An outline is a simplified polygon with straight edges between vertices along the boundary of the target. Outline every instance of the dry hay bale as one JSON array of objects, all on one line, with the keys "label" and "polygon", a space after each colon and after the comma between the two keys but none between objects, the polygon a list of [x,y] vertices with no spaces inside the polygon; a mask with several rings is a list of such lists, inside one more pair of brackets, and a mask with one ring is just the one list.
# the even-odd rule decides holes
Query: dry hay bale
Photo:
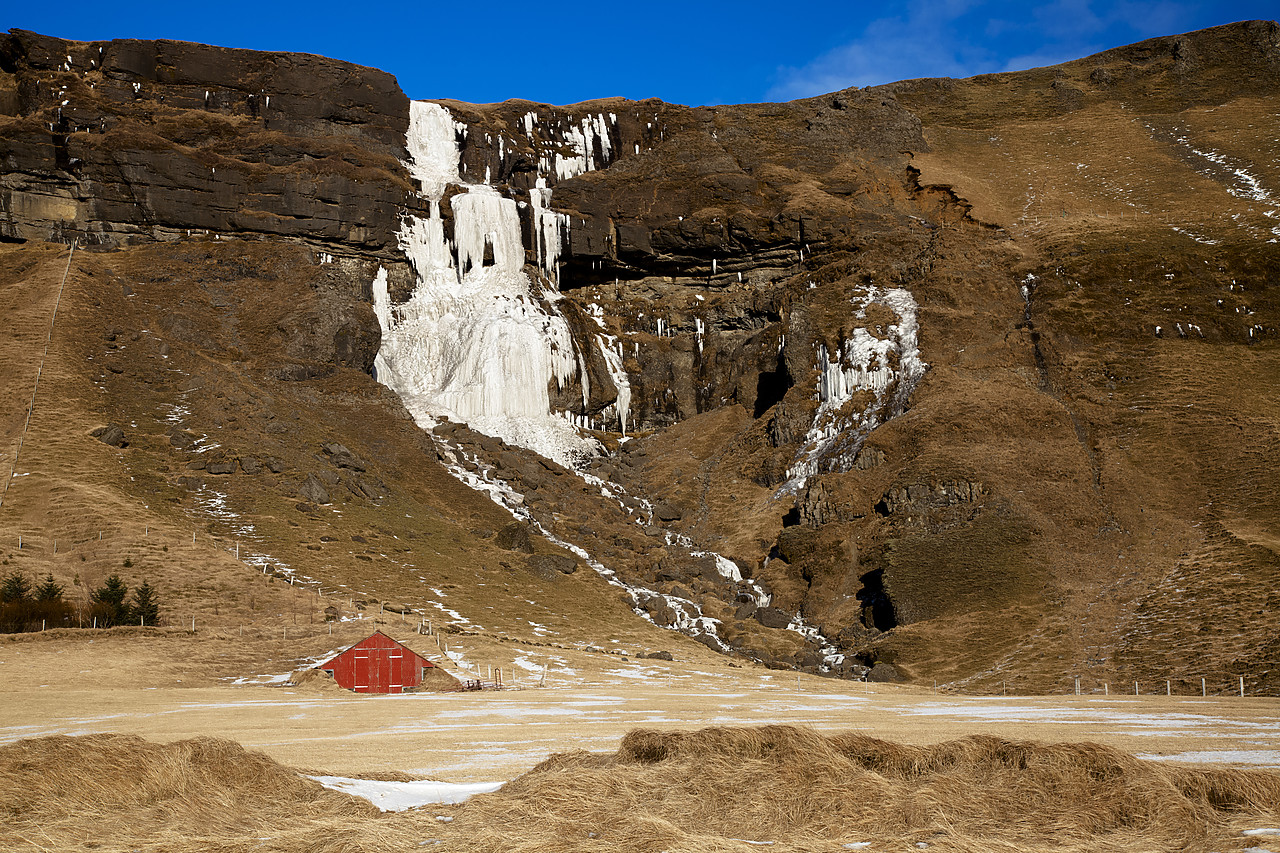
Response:
[{"label": "dry hay bale", "polygon": [[[57,736],[24,740],[0,748],[0,850],[81,848],[90,840],[98,850],[210,850],[235,849],[229,842],[252,839],[257,849],[335,850],[351,848],[352,833],[380,814],[370,803],[329,790],[268,758],[225,739],[200,738],[161,745],[127,735],[101,734],[75,737]],[[259,848],[258,838],[271,837],[276,843]]]},{"label": "dry hay bale", "polygon": [[580,752],[554,756],[495,793],[473,798],[455,826],[473,851],[570,851],[589,843],[610,851],[747,849],[738,839],[775,842],[774,850],[840,850],[843,843],[866,841],[893,848],[923,842],[953,850],[1167,851],[1173,849],[1206,849],[1210,842],[1222,842],[1246,825],[1273,825],[1280,816],[1280,775],[1260,771],[1192,770],[1142,761],[1117,750],[1094,744],[1049,744],[976,736],[925,747],[901,745],[852,734],[827,737],[810,730],[785,726],[714,728],[688,732],[632,731],[612,756]]},{"label": "dry hay bale", "polygon": [[416,690],[434,692],[448,692],[462,689],[461,682],[438,665],[424,669],[421,685]]},{"label": "dry hay bale", "polygon": [[299,689],[307,692],[330,693],[349,693],[346,689],[337,684],[331,672],[315,668],[309,668],[293,672],[286,683],[288,687]]}]

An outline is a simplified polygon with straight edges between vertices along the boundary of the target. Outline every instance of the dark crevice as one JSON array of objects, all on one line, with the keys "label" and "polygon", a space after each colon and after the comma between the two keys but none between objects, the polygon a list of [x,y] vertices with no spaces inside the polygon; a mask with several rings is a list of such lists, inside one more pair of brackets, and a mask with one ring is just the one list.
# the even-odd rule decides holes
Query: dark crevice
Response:
[{"label": "dark crevice", "polygon": [[863,585],[855,597],[862,603],[864,624],[881,631],[887,631],[896,627],[897,623],[893,603],[883,586],[883,569],[877,569],[866,573],[860,577]]},{"label": "dark crevice", "polygon": [[777,358],[775,371],[761,372],[758,377],[754,410],[754,417],[759,418],[775,405],[780,402],[794,383],[787,369],[785,359],[780,351]]},{"label": "dark crevice", "polygon": [[1024,303],[1023,321],[1019,326],[1026,329],[1032,346],[1033,357],[1039,380],[1040,390],[1060,403],[1067,413],[1078,441],[1085,453],[1091,470],[1092,488],[1095,493],[1101,493],[1101,469],[1090,431],[1067,402],[1057,392],[1053,384],[1048,363],[1043,350],[1041,333],[1035,328],[1032,318],[1033,299],[1035,292],[1035,283],[1029,280],[1022,288]]}]

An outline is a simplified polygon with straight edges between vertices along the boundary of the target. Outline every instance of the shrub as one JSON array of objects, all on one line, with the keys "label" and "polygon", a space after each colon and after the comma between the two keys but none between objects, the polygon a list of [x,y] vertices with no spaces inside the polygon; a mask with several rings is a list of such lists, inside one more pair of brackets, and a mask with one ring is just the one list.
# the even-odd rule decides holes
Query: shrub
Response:
[{"label": "shrub", "polygon": [[14,572],[0,581],[0,631],[10,633],[39,630],[43,627],[57,627],[70,624],[72,607],[62,599],[63,587],[55,582],[51,574],[38,586],[33,589],[29,580],[19,572]]}]

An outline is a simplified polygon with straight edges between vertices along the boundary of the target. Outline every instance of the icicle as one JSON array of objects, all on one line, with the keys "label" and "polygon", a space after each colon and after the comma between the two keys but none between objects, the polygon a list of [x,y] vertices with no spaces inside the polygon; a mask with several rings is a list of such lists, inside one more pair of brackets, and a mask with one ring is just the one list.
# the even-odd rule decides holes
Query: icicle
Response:
[{"label": "icicle", "polygon": [[[439,206],[446,185],[459,182],[459,137],[469,132],[441,105],[413,102],[407,145],[412,160],[406,164],[428,199],[428,217],[405,217],[399,239],[419,279],[408,303],[392,308],[384,270],[374,282],[374,308],[383,331],[383,342],[375,363],[377,379],[397,391],[420,424],[430,425],[440,416],[466,422],[476,429],[526,447],[568,466],[595,452],[596,443],[579,437],[565,419],[551,411],[549,394],[552,383],[563,389],[577,377],[588,394],[586,367],[567,322],[551,304],[544,303],[523,270],[525,256],[517,203],[488,185],[473,185],[450,199],[454,225],[453,247],[446,241]],[[558,256],[559,240],[543,240],[544,261]],[[555,213],[544,211],[554,226]]]}]

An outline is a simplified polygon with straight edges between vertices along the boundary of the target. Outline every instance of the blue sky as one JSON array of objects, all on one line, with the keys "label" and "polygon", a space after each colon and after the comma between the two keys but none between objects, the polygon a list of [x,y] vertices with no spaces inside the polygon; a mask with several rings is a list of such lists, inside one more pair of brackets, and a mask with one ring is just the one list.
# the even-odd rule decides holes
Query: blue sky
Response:
[{"label": "blue sky", "polygon": [[517,98],[560,104],[616,95],[700,105],[786,99],[916,77],[970,75],[1053,64],[1153,36],[1173,34],[1234,21],[1280,16],[1280,0],[1193,2],[1186,0],[1064,0],[1022,3],[1003,0],[915,0],[911,2],[759,2],[709,3],[644,0],[608,4],[509,2],[462,3],[421,0],[411,4],[312,2],[129,3],[73,1],[13,4],[0,18],[0,28],[17,27],[78,40],[118,38],[167,38],[257,49],[318,53],[376,67],[394,74],[409,97],[488,102]]}]

